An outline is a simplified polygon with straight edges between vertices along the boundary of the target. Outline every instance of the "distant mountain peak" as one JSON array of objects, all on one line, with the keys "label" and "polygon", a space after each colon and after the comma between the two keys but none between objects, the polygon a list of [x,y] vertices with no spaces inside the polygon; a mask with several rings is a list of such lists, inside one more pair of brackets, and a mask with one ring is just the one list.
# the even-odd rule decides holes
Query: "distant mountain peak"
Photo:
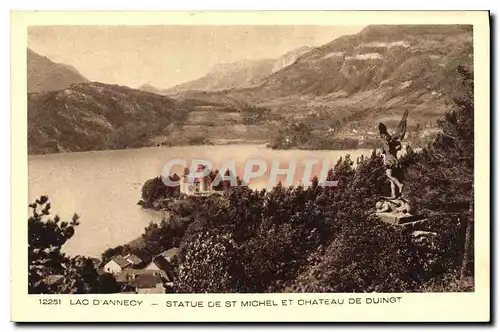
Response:
[{"label": "distant mountain peak", "polygon": [[272,73],[276,72],[290,65],[296,61],[298,57],[306,53],[312,49],[312,47],[307,46],[303,46],[296,49],[290,51],[286,53],[277,59],[276,60],[272,70]]},{"label": "distant mountain peak", "polygon": [[296,49],[289,51],[276,59],[246,59],[229,63],[220,63],[213,66],[206,75],[198,79],[181,84],[167,90],[170,93],[176,93],[189,90],[216,91],[244,88],[255,86],[270,75],[282,69],[296,61],[297,58],[311,49],[311,47],[303,46]]},{"label": "distant mountain peak", "polygon": [[88,82],[86,78],[78,72],[78,70],[72,66],[67,64],[57,63],[44,56],[38,54],[31,49],[27,47],[27,73],[28,93],[53,91],[65,89],[72,84]]}]

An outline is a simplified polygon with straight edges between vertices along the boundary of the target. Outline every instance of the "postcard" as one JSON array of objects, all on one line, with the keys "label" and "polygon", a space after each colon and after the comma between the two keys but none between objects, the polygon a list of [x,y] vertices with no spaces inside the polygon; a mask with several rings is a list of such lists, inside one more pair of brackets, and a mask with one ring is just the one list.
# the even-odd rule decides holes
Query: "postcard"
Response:
[{"label": "postcard", "polygon": [[12,207],[11,320],[17,322],[489,322],[490,318],[490,103],[489,13],[485,11],[378,11],[88,12],[16,11],[11,15],[12,149]]}]

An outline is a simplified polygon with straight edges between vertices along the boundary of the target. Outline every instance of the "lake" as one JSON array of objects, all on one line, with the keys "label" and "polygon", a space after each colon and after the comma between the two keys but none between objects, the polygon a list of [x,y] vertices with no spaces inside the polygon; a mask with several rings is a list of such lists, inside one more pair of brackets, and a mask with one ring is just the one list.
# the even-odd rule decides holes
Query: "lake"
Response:
[{"label": "lake", "polygon": [[[168,161],[181,158],[188,160],[205,159],[212,161],[215,169],[230,159],[235,161],[237,173],[241,174],[247,159],[258,158],[266,161],[270,168],[273,161],[278,162],[281,168],[285,168],[292,159],[297,161],[297,175],[292,182],[295,183],[302,178],[300,171],[305,167],[300,163],[309,159],[326,160],[333,164],[342,156],[349,154],[354,160],[361,155],[371,155],[371,150],[316,151],[298,150],[271,150],[262,145],[220,145],[213,146],[160,147],[122,150],[82,152],[29,156],[28,160],[29,192],[29,201],[32,202],[41,195],[49,195],[52,207],[51,212],[58,215],[64,220],[69,220],[75,212],[80,216],[80,224],[76,229],[75,235],[63,246],[63,251],[71,255],[83,255],[97,257],[107,248],[123,244],[140,236],[147,225],[152,221],[161,221],[162,213],[154,211],[143,210],[136,204],[140,198],[142,185],[147,179],[160,175],[164,166]],[[265,175],[248,184],[255,189],[267,188],[271,186]],[[320,167],[314,167],[311,174],[319,176]],[[182,171],[182,166],[171,170],[177,172]],[[269,168],[265,174],[269,175]]]}]

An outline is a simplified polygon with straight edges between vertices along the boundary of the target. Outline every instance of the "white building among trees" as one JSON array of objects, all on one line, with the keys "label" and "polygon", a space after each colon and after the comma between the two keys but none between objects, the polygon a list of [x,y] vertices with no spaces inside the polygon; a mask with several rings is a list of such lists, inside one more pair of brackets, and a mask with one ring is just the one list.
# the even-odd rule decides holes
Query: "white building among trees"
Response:
[{"label": "white building among trees", "polygon": [[[186,169],[180,181],[180,189],[181,193],[188,195],[203,195],[210,194],[213,190],[211,184],[212,181],[209,175],[206,175],[201,177],[194,174],[190,173],[188,169]],[[202,165],[198,165],[197,172],[198,173],[204,172],[206,166]]]}]

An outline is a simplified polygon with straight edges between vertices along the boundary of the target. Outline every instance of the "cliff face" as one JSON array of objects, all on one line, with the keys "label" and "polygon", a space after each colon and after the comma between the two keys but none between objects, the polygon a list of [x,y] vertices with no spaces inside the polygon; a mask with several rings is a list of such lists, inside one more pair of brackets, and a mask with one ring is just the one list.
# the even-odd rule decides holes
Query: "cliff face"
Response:
[{"label": "cliff face", "polygon": [[88,82],[88,80],[79,73],[74,67],[64,64],[56,63],[47,58],[36,53],[29,49],[27,49],[27,71],[28,93],[53,91],[63,89],[75,83],[79,83]]},{"label": "cliff face", "polygon": [[298,58],[298,57],[311,50],[313,48],[311,47],[304,46],[304,47],[299,48],[286,53],[276,60],[274,63],[271,73],[274,73],[294,63]]},{"label": "cliff face", "polygon": [[273,73],[278,71],[288,66],[297,60],[298,57],[311,49],[310,47],[302,47],[286,53],[277,59],[268,59],[246,60],[233,63],[225,63],[214,66],[206,75],[196,80],[187,82],[166,90],[162,90],[162,94],[173,94],[191,90],[210,91],[218,91],[256,86],[262,83],[263,80]]},{"label": "cliff face", "polygon": [[187,82],[166,90],[166,93],[173,94],[189,90],[216,91],[225,90],[235,88],[253,86],[269,75],[273,67],[274,63],[274,59],[265,59],[261,60],[249,60],[233,63],[220,64],[212,68],[208,74],[196,80]]}]

